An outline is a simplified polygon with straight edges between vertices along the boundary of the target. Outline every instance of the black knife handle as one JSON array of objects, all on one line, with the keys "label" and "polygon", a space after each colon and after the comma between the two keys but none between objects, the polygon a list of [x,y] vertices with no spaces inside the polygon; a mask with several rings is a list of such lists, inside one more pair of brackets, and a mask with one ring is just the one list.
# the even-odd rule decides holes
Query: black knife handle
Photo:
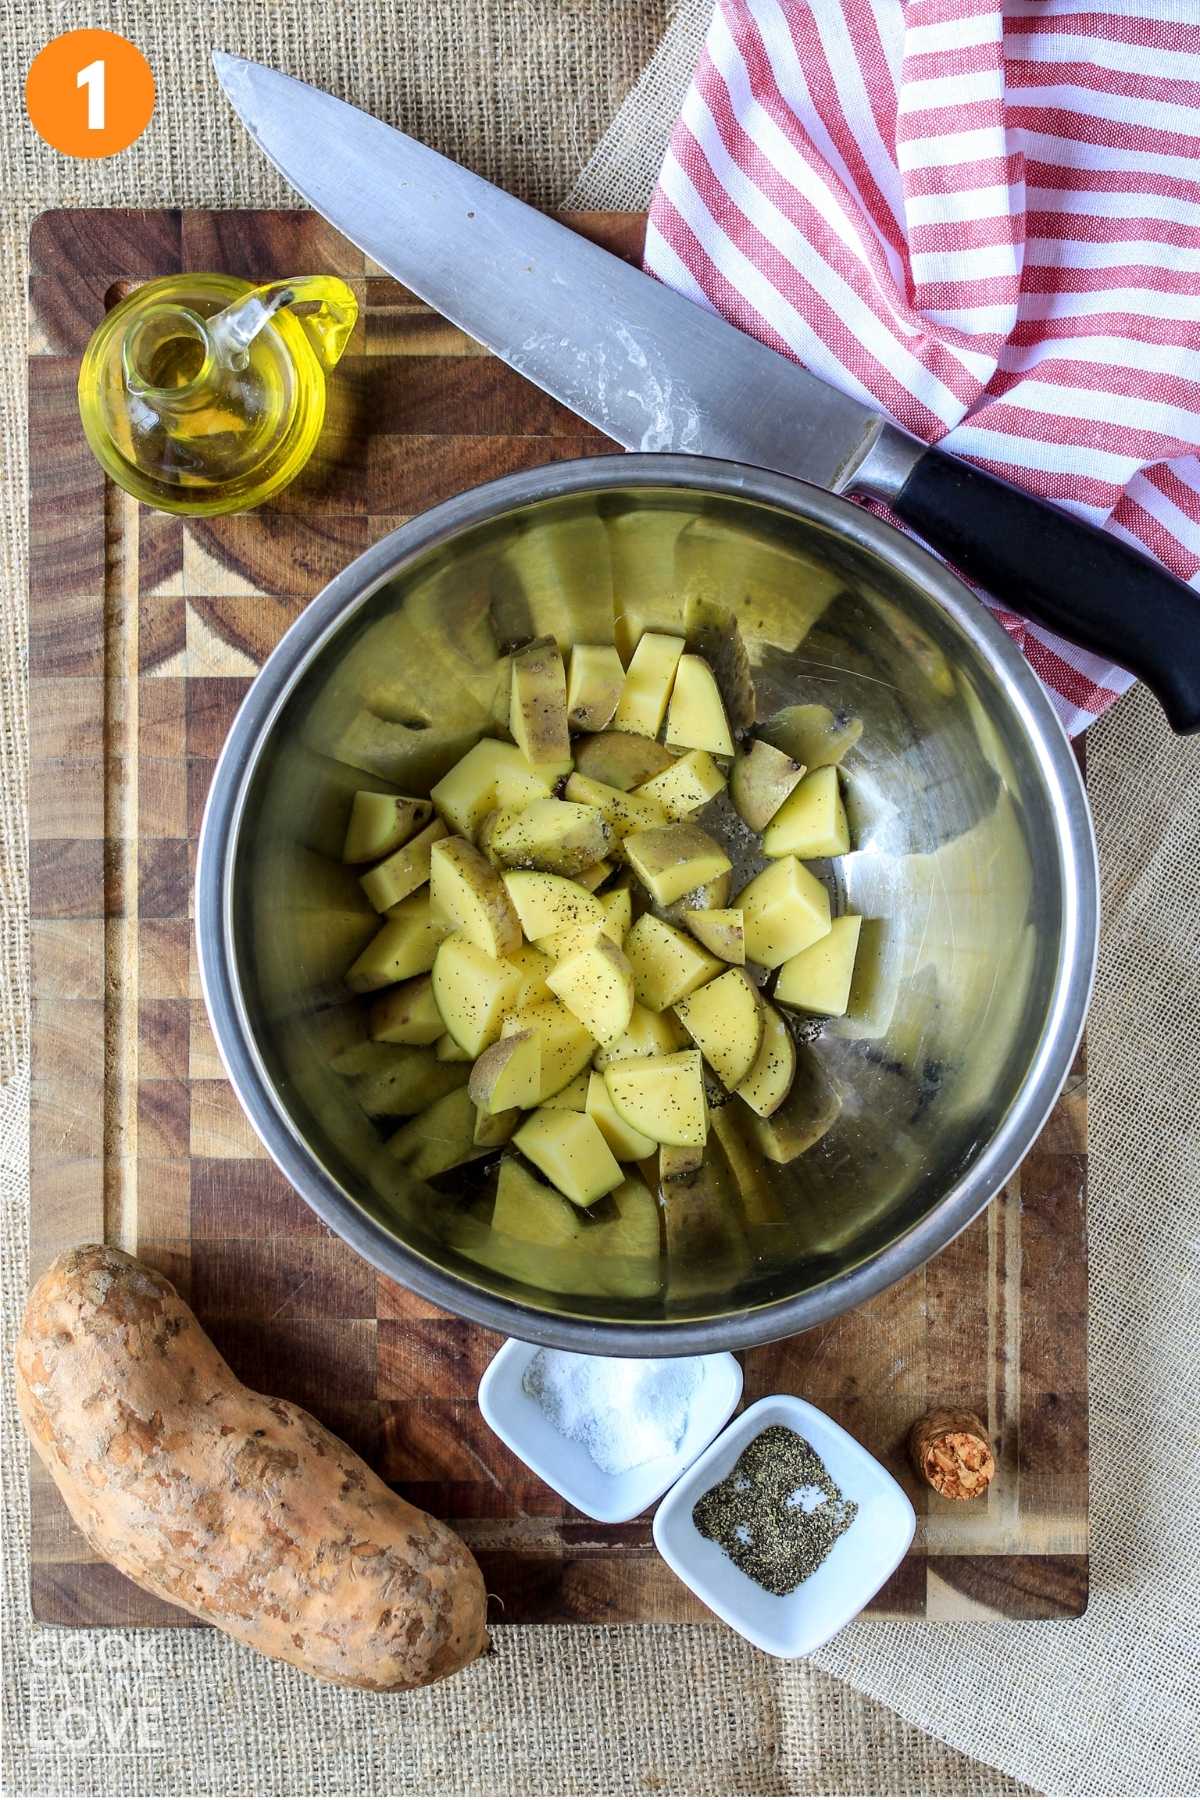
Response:
[{"label": "black knife handle", "polygon": [[947,454],[932,449],[919,456],[902,486],[888,499],[893,511],[937,550],[998,601],[1074,643],[1135,673],[1153,690],[1176,733],[1200,731],[1200,595],[1147,557],[1111,535]]}]

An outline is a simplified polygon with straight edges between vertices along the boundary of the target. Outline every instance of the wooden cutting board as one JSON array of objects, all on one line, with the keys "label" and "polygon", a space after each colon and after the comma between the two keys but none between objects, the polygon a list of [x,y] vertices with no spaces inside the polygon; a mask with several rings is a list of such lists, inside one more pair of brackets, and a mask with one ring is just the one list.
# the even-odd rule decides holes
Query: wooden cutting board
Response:
[{"label": "wooden cutting board", "polygon": [[[46,213],[32,228],[30,292],[30,841],[33,966],[33,1273],[67,1245],[105,1237],[135,1251],[175,1280],[242,1379],[310,1406],[411,1499],[454,1521],[482,1561],[499,1620],[564,1622],[683,1621],[709,1617],[653,1552],[648,1520],[606,1528],[576,1515],[491,1436],[474,1404],[477,1382],[500,1339],[442,1313],[380,1276],[324,1228],[266,1160],[222,1075],[199,996],[190,917],[196,835],[215,756],[251,678],[282,632],[330,576],[401,520],[456,491],[513,470],[613,449],[607,440],[492,358],[370,263],[320,218],[303,212],[92,211]],[[948,1620],[1076,1616],[1087,1600],[1086,1091],[1082,1057],[1039,1142],[1002,1197],[937,1260],[864,1307],[809,1333],[745,1356],[746,1400],[780,1388],[802,1393],[841,1421],[903,1480],[920,1514],[914,1549],[872,1610]],[[260,282],[306,272],[340,272],[356,288],[363,316],[330,388],[329,424],[314,463],[279,500],[252,515],[192,522],[143,509],[106,483],[83,442],[74,396],[78,359],[103,310],[137,281],[186,269],[228,271]],[[70,1625],[191,1623],[94,1559],[38,1465],[33,1480],[33,1611],[40,1621]],[[985,1505],[957,1507],[918,1490],[903,1460],[904,1433],[915,1415],[936,1403],[968,1404],[990,1421],[1000,1472]],[[644,220],[634,215],[587,215],[571,222],[622,255],[639,253]]]}]

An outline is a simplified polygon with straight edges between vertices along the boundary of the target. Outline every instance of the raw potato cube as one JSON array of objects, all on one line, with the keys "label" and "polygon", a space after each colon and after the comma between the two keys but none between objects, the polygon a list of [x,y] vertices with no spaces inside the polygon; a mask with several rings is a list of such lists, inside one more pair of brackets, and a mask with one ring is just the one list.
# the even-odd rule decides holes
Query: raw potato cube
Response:
[{"label": "raw potato cube", "polygon": [[449,1033],[464,1050],[477,1057],[500,1036],[503,1017],[512,1008],[520,983],[519,973],[508,963],[491,957],[465,936],[455,933],[440,944],[433,968],[434,996]]},{"label": "raw potato cube", "polygon": [[675,676],[685,646],[683,638],[648,632],[640,638],[629,664],[620,701],[613,721],[614,729],[656,739],[663,721]]},{"label": "raw potato cube", "polygon": [[776,981],[775,997],[781,1003],[801,1008],[808,1012],[836,1016],[843,1016],[847,1009],[862,920],[858,915],[845,915],[833,921],[826,935],[785,962]]},{"label": "raw potato cube", "polygon": [[708,591],[690,591],[686,603],[684,621],[687,640],[695,654],[704,659],[712,670],[731,726],[735,733],[749,730],[757,715],[757,698],[751,670],[751,655],[734,611]]},{"label": "raw potato cube", "polygon": [[567,692],[568,725],[575,730],[599,733],[610,723],[621,698],[626,674],[615,646],[576,645],[572,647]]},{"label": "raw potato cube", "polygon": [[660,802],[637,792],[625,793],[577,772],[569,776],[564,792],[569,800],[596,807],[605,818],[617,839],[621,839],[631,832],[656,825],[664,825],[668,822],[666,811]]},{"label": "raw potato cube", "polygon": [[370,1037],[378,1041],[397,1044],[426,1045],[435,1043],[445,1029],[434,998],[431,977],[425,974],[410,979],[384,994],[372,1003],[369,1018]]},{"label": "raw potato cube", "polygon": [[730,756],[734,755],[734,745],[723,703],[712,669],[701,657],[688,654],[679,659],[670,701],[665,738],[669,747],[705,750],[717,755]]},{"label": "raw potato cube", "polygon": [[620,1038],[597,1052],[594,1058],[595,1069],[603,1071],[609,1063],[645,1056],[669,1054],[689,1046],[688,1036],[679,1025],[672,1011],[654,1012],[635,1001],[629,1024]]},{"label": "raw potato cube", "polygon": [[605,919],[600,904],[587,890],[565,877],[556,874],[534,871],[518,871],[505,874],[502,879],[517,914],[522,931],[527,939],[537,941],[565,928],[589,924],[602,925]]},{"label": "raw potato cube", "polygon": [[541,1104],[545,1107],[563,1109],[582,1112],[587,1110],[587,1097],[590,1079],[590,1071],[584,1070],[557,1093],[543,1100]]},{"label": "raw potato cube", "polygon": [[732,872],[727,870],[710,881],[702,884],[665,908],[654,903],[654,910],[668,922],[681,928],[685,927],[685,912],[690,911],[717,911],[725,909],[728,905],[732,883]]},{"label": "raw potato cube", "polygon": [[658,904],[669,905],[693,889],[731,870],[730,859],[715,839],[696,825],[676,823],[656,828],[634,832],[625,841],[625,851],[629,863]]},{"label": "raw potato cube", "polygon": [[755,738],[746,750],[738,753],[735,759],[730,786],[730,797],[743,822],[753,831],[763,831],[804,775],[805,766],[763,739]]},{"label": "raw potato cube", "polygon": [[683,1146],[662,1144],[658,1148],[658,1174],[660,1186],[664,1187],[671,1183],[687,1182],[695,1175],[703,1163],[705,1152],[704,1146]]},{"label": "raw potato cube", "polygon": [[502,1036],[506,1037],[518,1031],[533,1030],[540,1039],[542,1055],[542,1088],[539,1098],[541,1102],[559,1093],[587,1067],[596,1048],[594,1040],[569,1010],[557,998],[515,1010],[503,1020]]},{"label": "raw potato cube", "polygon": [[806,775],[782,806],[764,833],[762,844],[765,855],[775,857],[790,854],[806,858],[830,857],[846,854],[850,848],[848,824],[839,789],[837,767],[829,764]]},{"label": "raw potato cube", "polygon": [[448,1092],[465,1084],[466,1072],[441,1066],[427,1048],[379,1045],[359,1046],[390,1058],[368,1066],[357,1063],[351,1055],[336,1058],[330,1067],[349,1078],[355,1099],[370,1117],[402,1116],[419,1112]]},{"label": "raw potato cube", "polygon": [[551,1248],[564,1248],[581,1240],[584,1230],[577,1211],[566,1203],[559,1193],[543,1184],[524,1163],[514,1157],[504,1157],[499,1166],[497,1192],[491,1222],[492,1230],[521,1241]]},{"label": "raw potato cube", "polygon": [[396,908],[350,968],[345,978],[347,986],[355,993],[369,992],[429,971],[433,965],[438,947],[450,928],[432,918],[427,894],[415,894]]},{"label": "raw potato cube", "polygon": [[733,968],[676,1004],[676,1016],[728,1090],[736,1089],[749,1073],[757,1059],[763,1036],[763,1009],[758,991],[741,968]]},{"label": "raw potato cube", "polygon": [[655,799],[663,806],[669,820],[682,820],[701,808],[723,790],[726,778],[706,750],[692,750],[643,785],[637,791],[642,797]]},{"label": "raw potato cube", "polygon": [[530,764],[536,766],[569,764],[571,755],[567,715],[566,677],[557,643],[550,636],[535,640],[512,655],[509,728],[515,742]]},{"label": "raw potato cube", "polygon": [[551,793],[554,779],[547,773],[534,770],[517,747],[486,736],[478,741],[432,788],[430,797],[438,812],[459,835],[474,836],[488,814],[499,807],[520,806]]},{"label": "raw potato cube", "polygon": [[621,792],[629,792],[672,765],[676,759],[672,753],[654,740],[614,731],[608,731],[581,739],[574,746],[576,771],[581,775]]},{"label": "raw potato cube", "polygon": [[553,999],[552,992],[545,981],[553,962],[533,945],[523,944],[516,951],[510,952],[506,959],[521,975],[521,983],[514,1004],[518,1008]]},{"label": "raw potato cube", "polygon": [[613,872],[615,864],[605,859],[601,859],[578,873],[574,878],[586,890],[594,893]]},{"label": "raw potato cube", "polygon": [[717,1142],[709,1142],[701,1167],[689,1179],[662,1186],[661,1193],[669,1295],[675,1302],[719,1295],[726,1298],[748,1271],[750,1257],[736,1183]]},{"label": "raw potato cube", "polygon": [[687,929],[706,948],[725,962],[736,965],[743,965],[746,959],[745,948],[744,916],[740,908],[688,909],[683,910],[682,918]]},{"label": "raw potato cube", "polygon": [[599,1290],[628,1298],[649,1297],[658,1291],[661,1283],[660,1261],[661,1255],[659,1208],[654,1196],[638,1176],[631,1176],[609,1197],[615,1216],[590,1230],[584,1242]]},{"label": "raw potato cube", "polygon": [[599,897],[599,903],[604,913],[606,934],[615,941],[622,943],[632,924],[632,894],[628,887],[616,887],[608,893]]},{"label": "raw potato cube", "polygon": [[497,862],[507,867],[540,869],[574,877],[594,866],[611,846],[614,832],[598,808],[555,798],[538,799],[513,816],[506,810],[489,834],[488,847]]},{"label": "raw potato cube", "polygon": [[747,958],[768,968],[775,968],[828,933],[830,926],[829,894],[815,876],[792,857],[785,857],[761,872],[739,894],[736,904],[744,913]]},{"label": "raw potato cube", "polygon": [[705,1099],[700,1052],[694,1050],[661,1056],[638,1058],[608,1065],[603,1074],[616,1111],[630,1127],[657,1142],[684,1145],[703,1145],[707,1137],[707,1104]]},{"label": "raw potato cube", "polygon": [[602,935],[594,943],[559,962],[547,977],[548,985],[598,1043],[604,1045],[619,1037],[627,1029],[634,1002],[634,987],[632,970],[621,949]]},{"label": "raw potato cube", "polygon": [[490,1046],[475,1062],[469,1081],[469,1089],[473,1102],[482,1112],[499,1113],[515,1108],[531,1108],[537,1105],[541,1089],[541,1044],[536,1032],[526,1030],[501,1039]]},{"label": "raw potato cube", "polygon": [[526,1157],[576,1206],[586,1207],[621,1185],[624,1175],[593,1118],[588,1115],[562,1109],[540,1109],[527,1119],[512,1140]]},{"label": "raw potato cube", "polygon": [[605,924],[591,921],[580,925],[564,927],[539,940],[538,947],[553,967],[584,950],[589,949],[602,939],[615,943],[616,939]]},{"label": "raw potato cube", "polygon": [[388,1147],[397,1158],[406,1164],[410,1174],[416,1179],[427,1179],[487,1153],[475,1143],[476,1111],[464,1085],[447,1094],[413,1118],[390,1139]]},{"label": "raw potato cube", "polygon": [[509,1142],[514,1134],[523,1115],[521,1109],[515,1107],[503,1112],[491,1113],[477,1107],[474,1134],[474,1143],[482,1149],[497,1148]]},{"label": "raw potato cube", "polygon": [[652,1012],[661,1012],[723,972],[725,965],[671,925],[648,913],[637,920],[625,939],[624,949],[633,973],[636,999]]},{"label": "raw potato cube", "polygon": [[416,836],[360,879],[360,884],[368,899],[378,912],[385,913],[415,892],[429,880],[431,855],[434,845],[447,836],[447,826],[439,819],[433,821]]},{"label": "raw potato cube", "polygon": [[495,853],[494,846],[496,838],[500,835],[519,818],[524,810],[523,806],[498,807],[487,814],[476,830],[475,840],[478,847],[494,865],[499,865],[501,860]]},{"label": "raw potato cube", "polygon": [[620,1161],[640,1161],[652,1155],[656,1149],[655,1141],[629,1126],[615,1110],[602,1074],[593,1072],[590,1077],[587,1094],[586,1111],[595,1121],[614,1156]]},{"label": "raw potato cube", "polygon": [[360,790],[354,796],[341,859],[346,863],[374,862],[401,847],[431,819],[432,807],[429,801]]},{"label": "raw potato cube", "polygon": [[438,1061],[445,1063],[472,1063],[474,1059],[471,1052],[462,1048],[447,1031],[436,1041],[435,1052]]},{"label": "raw potato cube", "polygon": [[760,1150],[769,1160],[782,1164],[790,1162],[821,1140],[837,1121],[842,1105],[841,1096],[825,1074],[816,1058],[809,1053],[798,1057],[795,1078],[784,1103],[767,1119],[746,1114]]},{"label": "raw potato cube", "polygon": [[821,704],[806,704],[785,708],[759,727],[759,734],[810,770],[839,763],[860,737],[863,729],[861,719],[833,711]]},{"label": "raw potato cube", "polygon": [[569,754],[560,762],[533,765],[516,745],[498,741],[494,757],[496,784],[496,804],[502,808],[527,805],[537,798],[549,796],[560,778],[571,770],[572,765]]},{"label": "raw potato cube", "polygon": [[739,1096],[761,1117],[768,1118],[779,1108],[791,1088],[796,1066],[796,1048],[788,1027],[774,1007],[763,1003],[763,1035],[758,1055],[748,1074],[738,1086]]},{"label": "raw potato cube", "polygon": [[435,916],[446,919],[452,928],[462,933],[490,957],[501,959],[521,947],[522,935],[519,920],[501,878],[482,852],[461,838],[449,838],[435,845],[431,856],[430,901]]}]

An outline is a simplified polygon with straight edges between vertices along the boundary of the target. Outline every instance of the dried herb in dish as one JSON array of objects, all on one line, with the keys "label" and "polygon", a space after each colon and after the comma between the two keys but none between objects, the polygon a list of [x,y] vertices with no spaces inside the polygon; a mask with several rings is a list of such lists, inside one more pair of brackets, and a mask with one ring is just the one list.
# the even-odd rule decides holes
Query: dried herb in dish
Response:
[{"label": "dried herb in dish", "polygon": [[693,1522],[701,1535],[717,1543],[743,1573],[771,1594],[788,1595],[818,1568],[858,1513],[857,1503],[844,1497],[809,1441],[785,1426],[768,1426],[745,1448],[727,1477],[703,1494],[693,1508]]}]

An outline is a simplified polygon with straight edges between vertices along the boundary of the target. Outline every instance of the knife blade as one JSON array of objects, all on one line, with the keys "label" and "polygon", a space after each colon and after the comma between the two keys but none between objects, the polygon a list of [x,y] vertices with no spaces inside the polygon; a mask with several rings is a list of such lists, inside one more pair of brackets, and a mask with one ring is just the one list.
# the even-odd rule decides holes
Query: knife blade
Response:
[{"label": "knife blade", "polygon": [[213,64],[224,91],[259,147],[306,200],[373,260],[508,364],[628,449],[699,454],[767,467],[836,492],[852,491],[887,501],[899,518],[999,601],[1088,650],[1141,676],[1155,692],[1176,731],[1200,731],[1200,596],[1129,544],[903,432],[877,412],[602,249],[420,143],[320,89],[239,57],[215,51]]},{"label": "knife blade", "polygon": [[880,415],[587,240],[403,133],[323,91],[244,59],[218,52],[213,59],[222,87],[257,144],[294,187],[360,249],[442,314],[522,374],[629,450],[689,452],[763,464],[838,492],[846,486],[881,432]]}]

